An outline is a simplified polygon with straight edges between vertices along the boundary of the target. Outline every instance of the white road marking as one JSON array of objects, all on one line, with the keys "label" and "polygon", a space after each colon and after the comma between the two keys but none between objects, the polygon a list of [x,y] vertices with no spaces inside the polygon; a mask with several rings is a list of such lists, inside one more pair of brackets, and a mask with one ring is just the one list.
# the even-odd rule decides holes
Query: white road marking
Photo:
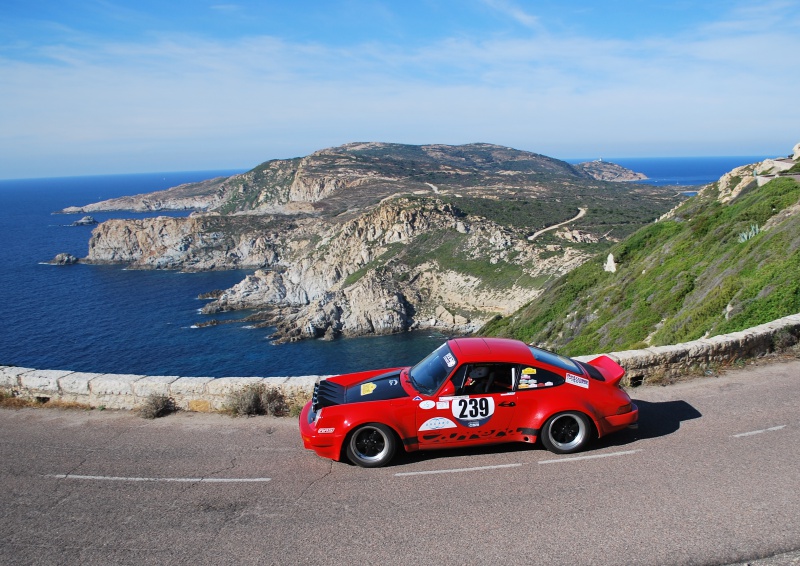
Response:
[{"label": "white road marking", "polygon": [[256,482],[264,482],[271,481],[271,478],[165,478],[131,477],[97,476],[87,475],[65,474],[49,474],[44,477],[63,479],[71,479],[90,480],[113,481],[146,482],[179,482],[196,483],[200,482],[205,483],[233,483]]},{"label": "white road marking", "polygon": [[770,427],[770,428],[746,432],[733,435],[734,438],[738,438],[760,434],[766,432],[770,432],[780,430],[786,427],[786,425],[779,425],[781,426]]},{"label": "white road marking", "polygon": [[395,476],[404,476],[423,475],[466,472],[489,470],[516,467],[521,466],[521,463],[517,463],[513,464],[498,465],[488,466],[484,466],[468,468],[449,469],[425,471],[396,473]]},{"label": "white road marking", "polygon": [[538,464],[547,464],[567,462],[592,459],[621,456],[633,454],[642,451],[639,449],[633,450],[602,454],[571,457],[539,461]]}]

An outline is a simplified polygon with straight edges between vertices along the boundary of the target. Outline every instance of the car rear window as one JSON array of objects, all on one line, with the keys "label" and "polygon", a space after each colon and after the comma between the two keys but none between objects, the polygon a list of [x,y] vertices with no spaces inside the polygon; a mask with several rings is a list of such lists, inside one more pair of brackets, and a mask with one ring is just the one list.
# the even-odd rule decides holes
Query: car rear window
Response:
[{"label": "car rear window", "polygon": [[549,351],[540,349],[535,347],[530,347],[531,352],[536,360],[546,364],[560,368],[566,371],[568,371],[582,375],[583,372],[576,362],[568,358]]}]

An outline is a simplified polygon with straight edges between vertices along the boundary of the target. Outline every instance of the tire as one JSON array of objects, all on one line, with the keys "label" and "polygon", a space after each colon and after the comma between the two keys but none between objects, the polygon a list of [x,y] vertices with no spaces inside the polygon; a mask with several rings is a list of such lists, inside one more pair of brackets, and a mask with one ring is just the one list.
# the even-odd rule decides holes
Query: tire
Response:
[{"label": "tire", "polygon": [[593,430],[589,420],[585,415],[579,412],[569,411],[551,416],[546,422],[542,430],[542,444],[550,451],[556,454],[568,454],[580,451],[586,446],[591,439]]},{"label": "tire", "polygon": [[392,429],[380,423],[369,423],[356,428],[349,437],[346,446],[346,453],[349,460],[357,466],[368,468],[383,467],[393,458],[396,447],[396,438]]}]

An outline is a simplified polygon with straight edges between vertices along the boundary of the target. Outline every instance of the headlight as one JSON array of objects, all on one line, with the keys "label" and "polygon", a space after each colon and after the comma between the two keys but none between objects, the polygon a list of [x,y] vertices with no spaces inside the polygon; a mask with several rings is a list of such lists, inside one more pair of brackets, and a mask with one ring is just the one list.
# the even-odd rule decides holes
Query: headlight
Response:
[{"label": "headlight", "polygon": [[316,426],[320,418],[321,418],[323,409],[321,407],[316,413],[316,415],[314,421],[314,425]]}]

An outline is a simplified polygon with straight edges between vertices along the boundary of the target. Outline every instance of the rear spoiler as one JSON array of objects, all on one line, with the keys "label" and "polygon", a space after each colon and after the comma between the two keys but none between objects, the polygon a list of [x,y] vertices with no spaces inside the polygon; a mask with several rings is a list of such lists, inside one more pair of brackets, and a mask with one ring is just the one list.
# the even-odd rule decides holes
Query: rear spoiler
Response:
[{"label": "rear spoiler", "polygon": [[613,386],[618,386],[625,373],[625,369],[612,359],[606,355],[601,355],[589,361],[588,364],[597,369],[603,376],[606,382]]}]

